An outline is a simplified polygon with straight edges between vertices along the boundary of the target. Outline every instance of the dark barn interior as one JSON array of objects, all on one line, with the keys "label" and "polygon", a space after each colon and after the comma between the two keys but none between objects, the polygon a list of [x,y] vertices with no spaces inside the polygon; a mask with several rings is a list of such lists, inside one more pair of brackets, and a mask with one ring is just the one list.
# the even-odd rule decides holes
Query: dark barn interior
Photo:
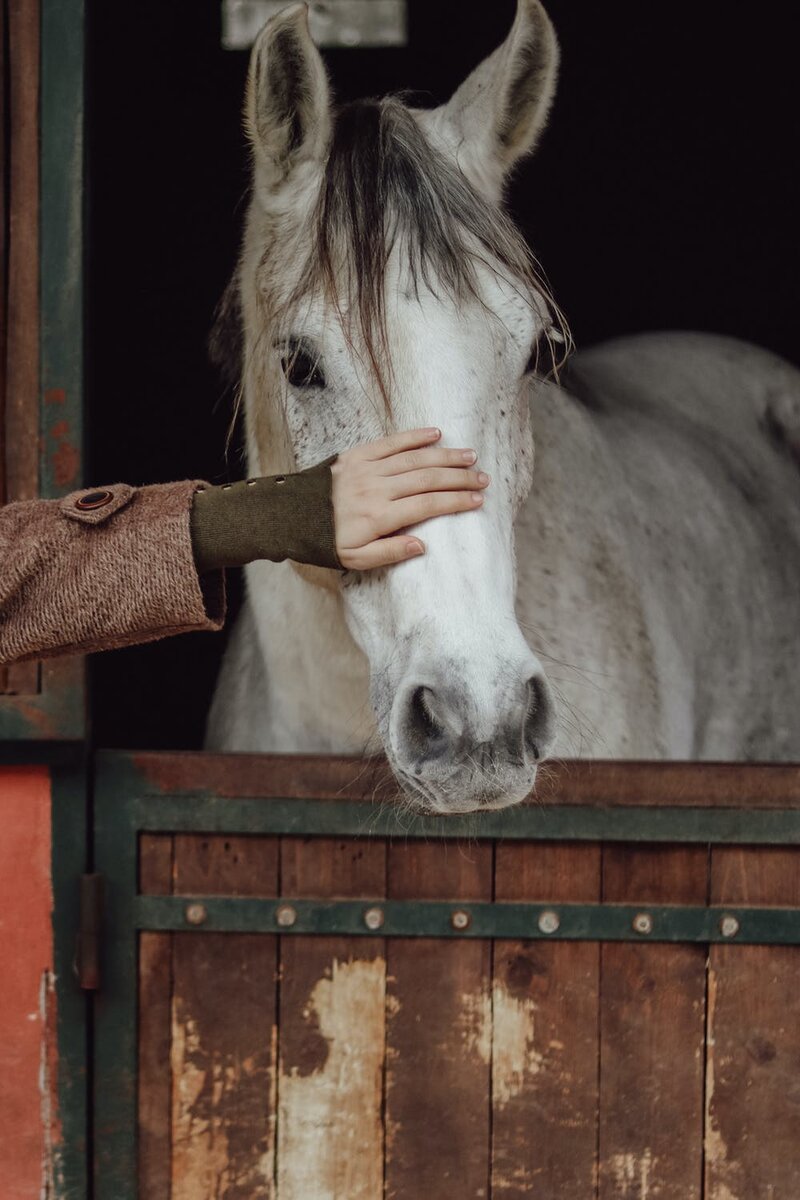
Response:
[{"label": "dark barn interior", "polygon": [[[744,18],[719,1],[649,5],[623,0],[601,5],[552,0],[547,4],[563,45],[561,81],[551,123],[536,157],[522,168],[510,191],[511,208],[538,252],[580,347],[611,336],[648,329],[679,328],[718,332],[752,340],[800,363],[796,332],[798,261],[796,222],[800,201],[792,147],[796,116],[794,40],[790,33],[791,10],[773,0]],[[223,457],[231,401],[206,358],[206,340],[214,307],[235,262],[247,180],[240,110],[248,54],[221,49],[218,0],[112,5],[90,0],[87,360],[89,483],[148,483],[195,476],[219,482],[245,474],[237,453]],[[196,634],[93,657],[91,668],[94,742],[117,747],[198,748],[225,635]],[[469,70],[504,37],[513,15],[513,0],[455,5],[441,0],[410,0],[410,43],[403,49],[326,51],[330,75],[340,100],[410,88],[429,103],[444,101]],[[228,573],[232,615],[242,585]]]}]

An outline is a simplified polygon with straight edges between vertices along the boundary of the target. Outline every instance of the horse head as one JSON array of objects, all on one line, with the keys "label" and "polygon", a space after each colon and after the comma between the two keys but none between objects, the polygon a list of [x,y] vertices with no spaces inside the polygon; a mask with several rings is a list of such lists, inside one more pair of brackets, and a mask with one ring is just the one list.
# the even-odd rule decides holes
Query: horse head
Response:
[{"label": "horse head", "polygon": [[473,446],[493,480],[482,509],[415,526],[428,548],[424,556],[380,572],[344,574],[297,566],[310,585],[339,590],[350,634],[369,660],[371,698],[378,730],[395,775],[423,809],[446,812],[505,806],[527,795],[554,735],[553,701],[541,664],[527,643],[515,615],[514,518],[530,487],[534,462],[528,401],[540,346],[552,337],[558,316],[527,246],[502,207],[503,186],[513,166],[535,147],[554,92],[558,52],[553,28],[538,0],[521,0],[508,39],[467,78],[447,104],[432,110],[413,109],[395,97],[333,107],[323,62],[309,35],[305,4],[289,7],[265,25],[251,53],[245,112],[253,166],[252,192],[236,286],[244,336],[242,359],[249,469],[252,474],[298,469],[393,430],[437,424],[445,445]]}]

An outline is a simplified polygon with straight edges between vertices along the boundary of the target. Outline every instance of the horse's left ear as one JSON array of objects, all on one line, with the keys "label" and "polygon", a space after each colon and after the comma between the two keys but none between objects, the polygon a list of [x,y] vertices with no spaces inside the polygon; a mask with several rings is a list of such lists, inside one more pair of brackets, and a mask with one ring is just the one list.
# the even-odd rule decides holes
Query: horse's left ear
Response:
[{"label": "horse's left ear", "polygon": [[245,102],[245,124],[254,152],[256,186],[267,192],[273,191],[288,179],[290,172],[303,163],[321,161],[330,137],[330,97],[327,76],[322,59],[310,36],[307,4],[290,5],[268,21],[258,36],[251,53]]},{"label": "horse's left ear", "polygon": [[518,0],[516,16],[507,40],[472,72],[446,105],[431,114],[431,123],[455,154],[461,167],[477,186],[491,193],[498,192],[507,173],[519,159],[533,150],[545,125],[555,90],[559,59],[558,42],[551,22],[539,0]]}]

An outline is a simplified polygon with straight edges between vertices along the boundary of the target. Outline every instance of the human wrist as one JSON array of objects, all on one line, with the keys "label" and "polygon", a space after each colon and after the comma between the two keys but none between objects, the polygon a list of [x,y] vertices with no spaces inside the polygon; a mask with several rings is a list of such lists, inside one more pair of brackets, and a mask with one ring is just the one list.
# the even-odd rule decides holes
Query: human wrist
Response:
[{"label": "human wrist", "polygon": [[330,467],[334,457],[301,472],[238,481],[232,484],[202,487],[195,493],[191,513],[192,544],[198,572],[243,565],[261,558],[276,561],[287,559],[342,570],[336,550]]}]

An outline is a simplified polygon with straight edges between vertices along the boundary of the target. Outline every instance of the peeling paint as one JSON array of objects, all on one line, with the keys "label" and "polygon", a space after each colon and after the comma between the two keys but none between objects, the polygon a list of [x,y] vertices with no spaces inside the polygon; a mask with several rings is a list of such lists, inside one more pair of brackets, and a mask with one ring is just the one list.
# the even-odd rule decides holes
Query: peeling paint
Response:
[{"label": "peeling paint", "polygon": [[[173,1079],[173,1127],[172,1200],[194,1200],[201,1196],[222,1200],[226,1197],[258,1196],[266,1200],[274,1200],[274,1166],[271,1129],[266,1131],[262,1141],[263,1153],[248,1157],[245,1163],[239,1162],[229,1136],[237,1121],[237,1094],[240,1088],[266,1074],[269,1093],[273,1092],[271,1071],[266,1072],[255,1058],[235,1059],[203,1046],[197,1022],[186,1010],[181,999],[177,996],[173,1001],[171,1060]],[[268,1094],[264,1099],[265,1110],[270,1099]]]},{"label": "peeling paint", "polygon": [[492,997],[486,990],[476,993],[465,993],[461,995],[458,1022],[464,1048],[469,1054],[478,1056],[483,1063],[490,1064],[492,1055]]},{"label": "peeling paint", "polygon": [[501,980],[495,980],[491,995],[485,992],[462,995],[459,1018],[465,1050],[477,1054],[484,1063],[492,1065],[492,1084],[493,1104],[501,1109],[522,1092],[533,1077],[539,1073],[545,1061],[542,1053],[536,1049],[534,1040],[536,1003],[531,997],[514,995]]},{"label": "peeling paint", "polygon": [[50,780],[46,767],[4,767],[0,773],[0,901],[0,950],[4,972],[0,995],[0,1078],[2,1082],[2,1129],[0,1159],[3,1198],[30,1198],[44,1196],[50,1187],[51,1152],[61,1139],[56,1100],[55,992],[53,974]]},{"label": "peeling paint", "polygon": [[613,1179],[617,1195],[623,1200],[648,1200],[658,1194],[651,1191],[651,1180],[652,1172],[657,1160],[648,1147],[640,1155],[628,1152],[620,1153],[612,1155],[609,1164],[610,1172]]},{"label": "peeling paint", "polygon": [[58,487],[68,487],[77,481],[80,464],[80,453],[77,447],[70,441],[71,431],[69,422],[65,419],[61,419],[53,424],[49,431],[50,438],[57,442],[57,446],[51,453],[51,459],[54,481]]},{"label": "peeling paint", "polygon": [[281,1064],[278,1086],[278,1180],[280,1200],[380,1200],[383,1194],[382,1076],[385,1038],[385,960],[378,958],[367,960],[333,961],[329,977],[318,979],[302,1014],[327,1043],[327,1053],[321,1066],[309,1075]]},{"label": "peeling paint", "polygon": [[515,1097],[521,1094],[528,1082],[541,1071],[545,1057],[536,1049],[534,1041],[536,1003],[531,997],[519,997],[511,995],[502,982],[496,980],[493,991],[493,1061],[492,1080],[494,1105],[501,1109]]},{"label": "peeling paint", "polygon": [[41,974],[39,1016],[42,1031],[39,1081],[42,1125],[44,1140],[42,1170],[42,1200],[55,1195],[56,1168],[63,1137],[58,1107],[57,1081],[58,1077],[57,1016],[56,978],[51,969],[45,969]]},{"label": "peeling paint", "polygon": [[65,440],[51,456],[55,483],[60,487],[68,487],[77,481],[80,462],[80,455],[78,449]]}]

